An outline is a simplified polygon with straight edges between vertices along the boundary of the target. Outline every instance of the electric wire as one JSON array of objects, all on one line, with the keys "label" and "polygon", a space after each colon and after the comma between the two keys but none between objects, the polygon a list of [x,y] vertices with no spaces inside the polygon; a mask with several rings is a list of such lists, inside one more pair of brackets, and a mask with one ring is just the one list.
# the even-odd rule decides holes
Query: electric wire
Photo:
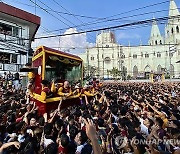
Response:
[{"label": "electric wire", "polygon": [[116,29],[124,27],[129,27],[135,25],[141,25],[151,23],[155,21],[159,22],[162,21],[167,21],[169,19],[179,19],[180,17],[180,15],[176,15],[178,16],[173,16],[169,17],[167,16],[154,19],[141,20],[136,22],[128,23],[120,25],[108,27],[98,28],[99,29],[94,29],[83,31],[70,33],[64,34],[52,35],[48,36],[36,37],[33,39],[43,39],[56,37],[63,36],[75,35],[79,34],[88,33],[100,31],[107,30]]}]

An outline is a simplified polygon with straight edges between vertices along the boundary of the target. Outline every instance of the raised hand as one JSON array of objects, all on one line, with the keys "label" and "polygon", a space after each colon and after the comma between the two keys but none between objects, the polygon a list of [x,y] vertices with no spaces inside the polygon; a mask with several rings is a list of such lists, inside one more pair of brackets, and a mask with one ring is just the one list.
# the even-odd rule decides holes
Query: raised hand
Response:
[{"label": "raised hand", "polygon": [[95,139],[97,139],[96,130],[94,125],[93,124],[92,120],[88,119],[87,120],[83,118],[83,120],[86,126],[86,132],[88,137],[91,141]]}]

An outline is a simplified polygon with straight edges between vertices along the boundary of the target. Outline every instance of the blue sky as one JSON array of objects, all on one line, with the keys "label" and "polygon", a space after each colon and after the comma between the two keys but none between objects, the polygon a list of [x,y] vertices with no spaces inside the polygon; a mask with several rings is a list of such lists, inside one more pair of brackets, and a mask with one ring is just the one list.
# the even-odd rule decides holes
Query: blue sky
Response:
[{"label": "blue sky", "polygon": [[[124,0],[126,1],[120,0],[85,0],[40,0],[48,6],[43,5],[39,0],[36,1],[37,4],[46,9],[51,10],[67,13],[67,9],[71,13],[79,15],[83,15],[91,17],[96,17],[95,19],[89,18],[84,18],[78,17],[78,19],[73,16],[70,16],[62,14],[58,15],[58,14],[51,11],[48,11],[57,18],[52,17],[51,15],[40,9],[36,6],[36,14],[41,17],[41,27],[38,32],[37,36],[42,35],[48,35],[44,30],[45,27],[49,31],[60,29],[64,29],[65,30],[53,32],[56,34],[63,33],[70,27],[74,27],[74,25],[78,25],[94,21],[96,23],[98,22],[97,18],[103,18],[122,13],[131,10],[142,7],[161,2],[165,2],[165,0]],[[164,10],[169,10],[169,1],[160,5],[155,6],[124,14],[116,16],[110,19],[117,18],[127,17],[122,19],[115,22],[114,21],[108,22],[106,21],[98,24],[88,25],[90,26],[77,27],[77,31],[93,29],[104,27],[108,27],[118,25],[135,21],[142,20],[150,19],[154,16],[158,18],[158,17],[167,16],[169,11],[165,11],[157,13],[150,13],[150,14],[127,18],[129,16],[137,14],[141,14],[149,12],[154,12]],[[123,30],[115,30],[116,38],[117,38],[117,42],[124,45],[128,45],[128,41],[133,45],[138,45],[141,39],[143,44],[147,44],[148,39],[150,35],[151,26],[144,27],[139,25],[139,28],[127,28]],[[28,0],[3,0],[3,2],[30,12],[34,14],[35,10],[34,4]],[[95,43],[95,38],[98,33],[92,33],[82,37],[86,37],[87,41],[91,43]],[[162,34],[164,34],[164,25],[159,25]],[[175,0],[176,4],[180,8],[180,0]],[[54,1],[58,2],[62,7],[56,4]],[[63,24],[60,20],[61,20],[68,25]],[[31,6],[27,6],[23,4],[33,5]],[[63,16],[67,20],[62,19]],[[31,1],[35,1],[35,0],[31,0]]]}]

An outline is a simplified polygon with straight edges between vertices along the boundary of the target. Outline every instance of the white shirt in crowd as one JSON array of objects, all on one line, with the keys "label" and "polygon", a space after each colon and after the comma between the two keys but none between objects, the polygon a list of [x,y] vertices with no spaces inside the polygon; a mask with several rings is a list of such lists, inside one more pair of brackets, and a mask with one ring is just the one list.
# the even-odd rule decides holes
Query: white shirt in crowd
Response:
[{"label": "white shirt in crowd", "polygon": [[140,123],[141,132],[145,134],[145,135],[149,135],[148,129],[149,128],[145,126],[143,122],[145,121],[141,118],[139,118],[139,120],[141,124]]}]

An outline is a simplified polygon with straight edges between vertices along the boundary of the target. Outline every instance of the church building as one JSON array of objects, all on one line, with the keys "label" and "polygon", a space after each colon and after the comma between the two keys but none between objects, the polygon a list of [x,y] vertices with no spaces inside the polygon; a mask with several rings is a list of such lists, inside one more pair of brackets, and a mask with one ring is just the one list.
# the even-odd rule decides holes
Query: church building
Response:
[{"label": "church building", "polygon": [[174,78],[180,78],[180,64],[176,62],[180,61],[180,13],[174,0],[170,0],[169,14],[169,18],[165,27],[165,33],[164,31],[165,36],[162,35],[159,29],[157,22],[155,18],[153,18],[152,27],[149,40],[147,45],[131,46],[123,46],[117,43],[115,38],[115,34],[110,31],[104,31],[97,35],[96,40],[96,44],[94,47],[86,49],[86,52],[80,55],[84,62],[85,67],[86,75],[90,75],[95,76],[101,78],[111,78],[113,74],[109,73],[113,70],[117,70],[122,73],[116,75],[120,78],[128,76],[132,78],[148,78],[150,73],[160,74],[163,73],[168,76],[168,75]]}]

